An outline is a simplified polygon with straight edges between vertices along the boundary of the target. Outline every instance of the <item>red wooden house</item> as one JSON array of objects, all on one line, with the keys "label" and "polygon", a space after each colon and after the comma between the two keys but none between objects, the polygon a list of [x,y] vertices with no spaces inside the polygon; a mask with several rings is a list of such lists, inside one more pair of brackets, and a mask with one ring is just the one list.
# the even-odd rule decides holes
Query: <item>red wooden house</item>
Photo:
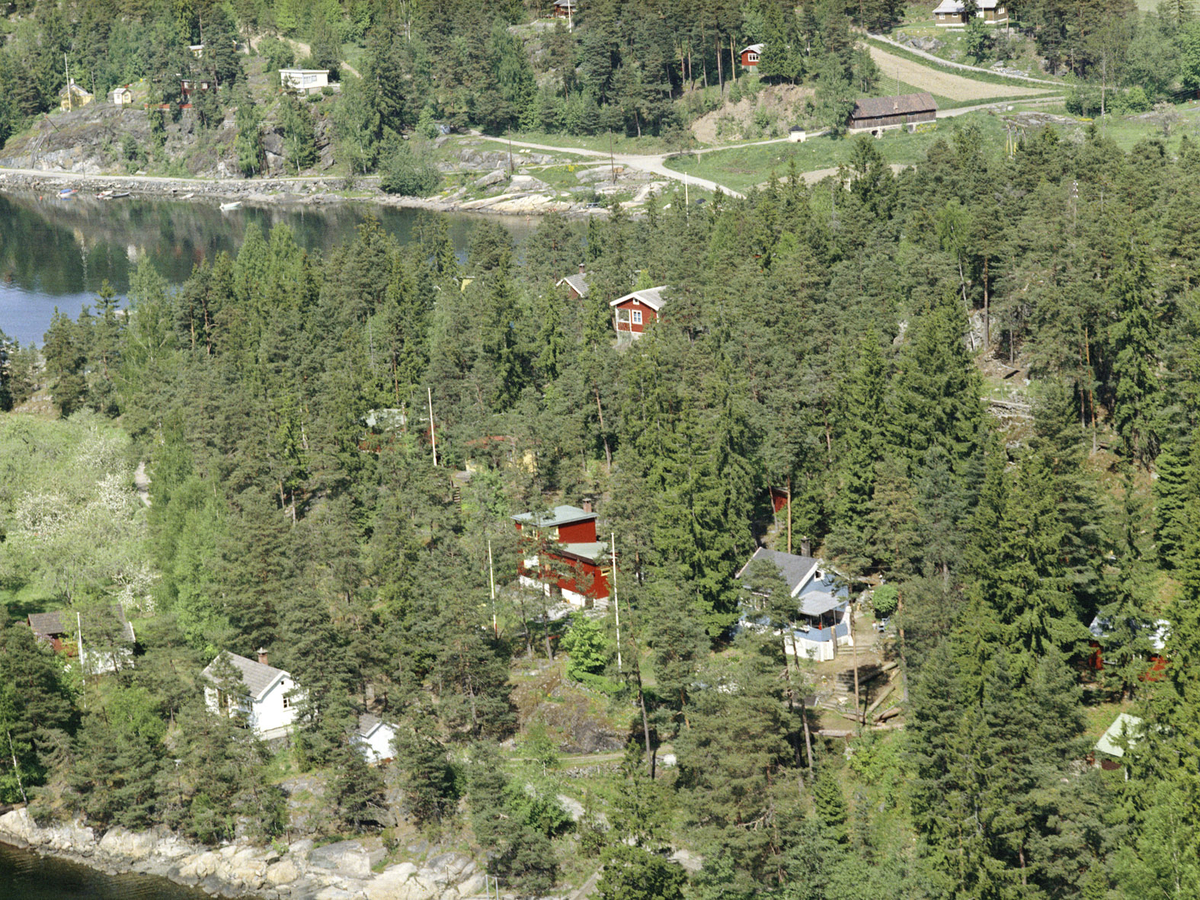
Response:
[{"label": "red wooden house", "polygon": [[753,68],[758,66],[760,58],[764,46],[761,42],[747,46],[740,53],[740,61],[742,66],[748,68]]},{"label": "red wooden house", "polygon": [[619,339],[636,339],[642,335],[649,324],[657,320],[665,302],[662,293],[668,287],[664,285],[635,291],[611,301],[610,305],[614,310],[614,326]]},{"label": "red wooden house", "polygon": [[567,505],[558,506],[546,512],[527,512],[512,517],[517,529],[527,536],[534,551],[519,565],[519,581],[524,586],[542,590],[551,598],[560,598],[579,608],[591,608],[597,600],[606,601],[609,596],[609,557],[607,544],[597,540],[596,515],[585,502],[585,509]]},{"label": "red wooden house", "polygon": [[[1166,641],[1170,631],[1170,623],[1163,618],[1152,622],[1140,622],[1140,628],[1147,633],[1149,646],[1148,663],[1146,670],[1139,676],[1139,680],[1156,682],[1162,678],[1167,666],[1167,661],[1165,657]],[[1111,623],[1096,616],[1088,627],[1093,637],[1089,640],[1089,654],[1086,660],[1086,667],[1097,672],[1104,671],[1102,640],[1110,633]]]}]

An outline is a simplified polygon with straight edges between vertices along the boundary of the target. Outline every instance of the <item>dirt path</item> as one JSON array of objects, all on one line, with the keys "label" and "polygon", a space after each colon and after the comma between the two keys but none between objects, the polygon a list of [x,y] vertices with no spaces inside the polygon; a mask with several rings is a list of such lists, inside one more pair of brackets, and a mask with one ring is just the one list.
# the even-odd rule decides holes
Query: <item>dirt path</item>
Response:
[{"label": "dirt path", "polygon": [[869,45],[869,51],[882,75],[882,83],[896,79],[923,90],[957,101],[981,100],[991,98],[1001,98],[1050,93],[1052,89],[988,83],[942,71],[888,52],[874,45]]},{"label": "dirt path", "polygon": [[[305,43],[291,38],[280,38],[306,56],[311,56],[311,46]],[[352,66],[348,62],[342,61],[340,64],[341,68],[349,72],[355,76],[361,78],[360,73]],[[256,51],[259,43],[266,35],[259,35],[251,38],[251,45]]]},{"label": "dirt path", "polygon": [[[728,195],[742,199],[744,195],[716,182],[692,176],[666,168],[665,159],[678,154],[673,153],[653,154],[614,154],[604,151],[541,144],[513,140],[509,142],[514,146],[554,153],[568,153],[600,159],[611,159],[614,164],[636,169],[654,174],[670,180],[676,180],[713,191],[719,190]],[[775,143],[775,140],[754,143]],[[711,148],[714,149],[733,149],[733,147]],[[752,144],[742,144],[737,146],[749,146]]]},{"label": "dirt path", "polygon": [[[930,53],[902,45],[887,36],[872,33],[868,35],[871,39],[882,42],[929,60],[935,64],[965,71],[995,75],[996,73],[984,68],[945,60]],[[1063,85],[1059,82],[1024,75],[1006,74],[1002,77],[1038,84],[1051,86],[1052,88],[1063,89]]]}]

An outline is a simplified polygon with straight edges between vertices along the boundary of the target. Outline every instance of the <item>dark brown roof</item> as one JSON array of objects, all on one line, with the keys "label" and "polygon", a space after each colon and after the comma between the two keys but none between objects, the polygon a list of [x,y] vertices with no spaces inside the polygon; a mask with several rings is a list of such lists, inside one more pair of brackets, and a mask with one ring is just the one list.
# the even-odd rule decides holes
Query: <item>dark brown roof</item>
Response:
[{"label": "dark brown roof", "polygon": [[919,93],[857,100],[852,115],[853,119],[873,118],[936,111],[938,107],[930,92]]},{"label": "dark brown roof", "polygon": [[[36,636],[50,638],[62,635],[75,635],[77,628],[75,615],[69,611],[29,614],[27,618],[29,625]],[[118,603],[111,606],[112,616],[120,623],[124,639],[131,642],[135,640],[133,629],[125,617],[123,609]],[[94,612],[90,611],[82,615],[82,620],[85,625],[90,625],[89,620],[93,621]]]}]

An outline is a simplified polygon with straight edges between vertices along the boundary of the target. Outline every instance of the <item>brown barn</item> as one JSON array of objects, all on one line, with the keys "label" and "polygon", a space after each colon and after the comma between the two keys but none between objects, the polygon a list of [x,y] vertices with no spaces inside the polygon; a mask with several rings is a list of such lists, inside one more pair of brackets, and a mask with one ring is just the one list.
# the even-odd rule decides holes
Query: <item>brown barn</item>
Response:
[{"label": "brown barn", "polygon": [[571,19],[578,11],[578,7],[575,0],[555,0],[552,13],[554,18]]},{"label": "brown barn", "polygon": [[650,323],[656,321],[665,302],[661,292],[668,288],[664,285],[635,291],[611,301],[610,305],[614,310],[614,326],[619,339],[635,339],[640,337]]},{"label": "brown barn", "polygon": [[908,128],[912,131],[918,124],[936,121],[937,105],[929,91],[919,93],[857,100],[848,121],[848,132],[852,134],[868,132],[878,135],[885,130],[896,128]]}]

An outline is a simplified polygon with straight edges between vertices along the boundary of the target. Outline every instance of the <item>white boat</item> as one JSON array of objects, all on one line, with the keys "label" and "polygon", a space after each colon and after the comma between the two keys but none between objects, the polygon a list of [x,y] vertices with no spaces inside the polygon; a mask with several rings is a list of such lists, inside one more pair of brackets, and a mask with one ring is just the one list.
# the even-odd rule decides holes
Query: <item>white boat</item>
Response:
[{"label": "white boat", "polygon": [[241,205],[240,201],[229,202],[220,204],[220,211],[230,211],[239,209]]}]

